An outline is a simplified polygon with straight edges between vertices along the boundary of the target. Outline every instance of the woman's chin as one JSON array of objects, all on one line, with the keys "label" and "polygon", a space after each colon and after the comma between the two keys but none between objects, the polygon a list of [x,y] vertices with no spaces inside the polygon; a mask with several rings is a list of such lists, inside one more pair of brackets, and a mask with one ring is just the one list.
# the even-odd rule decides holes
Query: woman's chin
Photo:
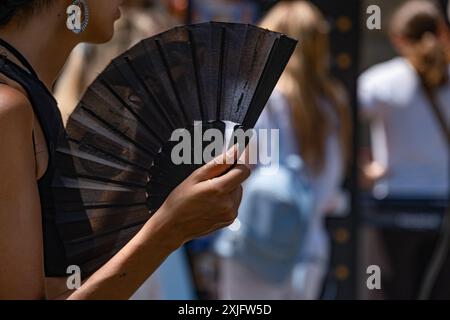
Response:
[{"label": "woman's chin", "polygon": [[94,44],[101,44],[105,43],[109,41],[113,38],[114,34],[114,27],[109,30],[101,30],[104,32],[97,32],[94,34],[87,37],[86,42]]},{"label": "woman's chin", "polygon": [[113,38],[114,34],[114,27],[109,33],[105,34],[103,38],[99,43],[103,43],[108,42]]}]

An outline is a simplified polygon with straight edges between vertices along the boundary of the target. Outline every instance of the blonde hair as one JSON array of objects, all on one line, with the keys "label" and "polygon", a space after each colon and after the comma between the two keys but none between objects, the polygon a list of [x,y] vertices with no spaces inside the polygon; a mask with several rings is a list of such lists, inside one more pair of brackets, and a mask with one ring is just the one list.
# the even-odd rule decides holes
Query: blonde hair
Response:
[{"label": "blonde hair", "polygon": [[345,162],[347,162],[350,148],[350,116],[345,92],[338,82],[332,79],[328,62],[329,58],[328,25],[317,7],[306,1],[281,1],[267,15],[260,24],[262,27],[283,33],[300,41],[280,80],[277,87],[287,98],[291,108],[293,124],[299,144],[302,156],[309,169],[314,173],[318,173],[325,165],[325,148],[326,140],[332,129],[332,125],[326,111],[322,109],[320,99],[325,99],[334,107],[339,120],[339,134]]}]

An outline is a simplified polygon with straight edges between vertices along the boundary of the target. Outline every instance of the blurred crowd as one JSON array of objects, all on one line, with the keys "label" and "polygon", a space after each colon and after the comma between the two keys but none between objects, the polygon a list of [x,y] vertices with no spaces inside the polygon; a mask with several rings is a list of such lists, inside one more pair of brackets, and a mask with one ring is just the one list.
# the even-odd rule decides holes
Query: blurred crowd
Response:
[{"label": "blurred crowd", "polygon": [[[257,166],[247,184],[238,220],[230,227],[215,235],[189,243],[174,254],[136,294],[135,299],[322,299],[330,271],[332,242],[324,221],[331,216],[347,216],[351,214],[350,195],[354,191],[349,183],[352,165],[358,167],[361,212],[355,213],[367,218],[369,228],[360,228],[365,240],[361,243],[362,249],[371,253],[359,266],[364,269],[370,264],[381,265],[383,270],[382,299],[415,298],[420,289],[434,251],[446,208],[449,202],[450,178],[449,160],[450,94],[450,33],[445,10],[437,2],[425,0],[396,1],[398,5],[385,31],[397,53],[396,57],[363,70],[358,79],[357,94],[350,91],[333,73],[330,46],[330,31],[333,26],[314,1],[152,0],[128,0],[113,41],[101,46],[79,46],[73,53],[55,89],[63,116],[66,121],[87,87],[112,59],[140,40],[182,23],[216,20],[253,23],[299,40],[299,44],[257,124],[258,129],[280,129],[280,165],[277,178],[268,180]],[[449,298],[450,267],[447,253],[431,295],[438,298]],[[361,158],[353,137],[361,132],[368,132],[365,143],[368,151]],[[359,109],[360,119],[352,119],[354,107]]]}]

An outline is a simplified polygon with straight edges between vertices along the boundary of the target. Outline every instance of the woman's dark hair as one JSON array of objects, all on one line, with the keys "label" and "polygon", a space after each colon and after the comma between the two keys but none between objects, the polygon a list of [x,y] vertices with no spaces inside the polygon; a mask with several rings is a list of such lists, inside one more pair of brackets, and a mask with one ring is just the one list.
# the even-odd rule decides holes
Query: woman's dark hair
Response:
[{"label": "woman's dark hair", "polygon": [[0,0],[0,27],[7,25],[12,19],[12,18],[18,14],[27,13],[33,12],[33,10],[40,8],[46,5],[53,0]]},{"label": "woman's dark hair", "polygon": [[409,50],[407,57],[416,69],[426,86],[431,89],[439,86],[448,81],[448,74],[446,50],[444,44],[439,40],[440,30],[445,24],[444,16],[437,6],[432,1],[416,0],[406,2],[395,14],[391,20],[390,31],[395,36],[399,36],[405,39],[409,42]]}]

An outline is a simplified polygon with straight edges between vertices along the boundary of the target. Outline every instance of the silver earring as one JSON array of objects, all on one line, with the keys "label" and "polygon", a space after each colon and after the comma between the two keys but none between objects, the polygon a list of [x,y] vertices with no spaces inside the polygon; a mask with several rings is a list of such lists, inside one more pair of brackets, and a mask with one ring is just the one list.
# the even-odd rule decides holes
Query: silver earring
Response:
[{"label": "silver earring", "polygon": [[67,8],[66,12],[68,16],[66,25],[68,29],[76,34],[79,34],[83,32],[87,29],[89,22],[89,9],[86,0],[73,0],[72,4]]}]

